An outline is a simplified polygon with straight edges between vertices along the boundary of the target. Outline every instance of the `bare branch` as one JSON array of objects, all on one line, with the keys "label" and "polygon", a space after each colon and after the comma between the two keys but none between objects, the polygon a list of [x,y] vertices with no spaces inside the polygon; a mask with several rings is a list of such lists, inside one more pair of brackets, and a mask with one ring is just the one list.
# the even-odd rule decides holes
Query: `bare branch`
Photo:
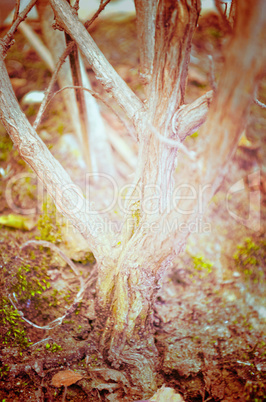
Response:
[{"label": "bare branch", "polygon": [[254,103],[261,107],[261,108],[266,109],[266,104],[263,103],[256,98],[254,99]]},{"label": "bare branch", "polygon": [[53,94],[49,100],[46,106],[47,107],[54,97],[58,94],[67,89],[73,89],[77,90],[77,89],[86,91],[92,95],[94,97],[99,100],[113,112],[122,123],[126,129],[132,137],[132,138],[136,140],[136,136],[135,134],[124,118],[112,107],[108,101],[104,99],[101,95],[94,91],[82,86],[67,86],[63,88],[62,88]]},{"label": "bare branch", "polygon": [[13,17],[12,24],[12,26],[18,17],[20,8],[20,0],[16,0],[16,4]]},{"label": "bare branch", "polygon": [[63,54],[60,58],[57,64],[51,79],[49,83],[49,85],[46,91],[45,92],[45,96],[43,101],[39,109],[35,120],[33,126],[34,130],[36,130],[40,123],[44,112],[52,95],[52,91],[57,79],[60,70],[68,55],[74,47],[74,42],[71,42],[65,50]]},{"label": "bare branch", "polygon": [[84,25],[87,30],[98,17],[101,12],[103,11],[106,6],[111,0],[107,0],[105,1],[101,1],[100,5],[98,9],[91,19],[87,21],[86,21]]},{"label": "bare branch", "polygon": [[90,247],[96,258],[101,258],[102,253],[110,253],[112,233],[99,235],[97,231],[99,227],[104,228],[104,221],[98,213],[90,213],[90,207],[89,202],[85,200],[81,189],[73,183],[66,171],[62,167],[60,163],[55,159],[31,126],[25,116],[21,111],[14,93],[2,58],[0,58],[0,117],[5,127],[21,156],[30,166],[36,173],[46,188],[49,194],[55,203],[58,210],[69,219],[72,224],[76,227],[88,242]]},{"label": "bare branch", "polygon": [[144,109],[144,105],[140,100],[127,85],[121,77],[116,72],[99,49],[76,15],[73,12],[70,6],[65,2],[63,3],[58,0],[49,0],[58,21],[63,28],[72,38],[77,44],[80,50],[90,64],[96,75],[96,77],[101,83],[107,92],[111,93],[114,98],[123,109],[129,118],[134,122],[139,119],[141,113]]},{"label": "bare branch", "polygon": [[29,25],[25,22],[21,22],[20,26],[19,24],[19,29],[27,39],[31,45],[32,45],[36,52],[40,56],[47,66],[51,72],[53,72],[55,68],[55,64],[52,58],[51,54],[47,48],[43,43],[40,38]]},{"label": "bare branch", "polygon": [[[88,119],[86,119],[86,105],[84,93],[81,89],[78,89],[75,94],[78,108],[78,112],[82,133],[82,144],[84,148],[84,152],[83,154],[86,164],[90,171],[92,171],[91,153],[90,146],[89,137],[88,135],[90,131]],[[73,51],[69,55],[69,61],[72,78],[74,86],[78,87],[82,87],[82,81],[80,65],[78,50],[77,46],[75,44]],[[65,33],[66,44],[71,43],[71,39],[69,35]]]},{"label": "bare branch", "polygon": [[12,44],[13,37],[19,25],[27,16],[27,15],[33,7],[37,1],[38,0],[31,0],[30,2],[25,8],[18,16],[7,33],[2,40],[0,40],[1,45],[3,54],[5,54],[9,48]]},{"label": "bare branch", "polygon": [[227,30],[228,32],[232,32],[232,29],[228,20],[225,13],[224,12],[222,8],[221,1],[222,0],[215,0],[215,5],[219,13],[224,26]]},{"label": "bare branch", "polygon": [[181,151],[188,156],[191,160],[195,161],[195,152],[191,151],[189,151],[185,145],[179,140],[175,140],[168,138],[165,137],[159,133],[159,132],[154,126],[150,125],[149,126],[151,130],[161,142],[168,145],[173,148],[176,148]]},{"label": "bare branch", "polygon": [[159,2],[156,0],[134,0],[135,4],[136,11],[137,27],[137,31],[139,46],[140,63],[141,77],[144,84],[148,84],[150,82],[152,73],[153,65],[154,54],[155,36],[155,24],[157,4]]},{"label": "bare branch", "polygon": [[[36,130],[40,123],[44,112],[48,104],[49,100],[52,95],[52,91],[55,83],[59,74],[60,70],[66,59],[73,50],[75,46],[75,42],[73,41],[68,44],[63,53],[59,59],[57,63],[48,87],[45,94],[45,97],[40,107],[34,123],[33,128]],[[102,4],[101,4],[99,8],[90,20],[85,23],[87,30],[92,24],[98,16],[100,13],[111,0],[107,0]],[[43,7],[42,2],[39,7]],[[48,17],[46,14],[46,18],[49,18],[49,14]]]},{"label": "bare branch", "polygon": [[214,63],[212,55],[208,55],[209,63],[209,79],[211,87],[214,92],[216,92],[217,88],[217,85],[215,81],[214,67]]},{"label": "bare branch", "polygon": [[181,106],[179,110],[175,114],[172,121],[172,129],[175,134],[175,137],[179,137],[182,142],[188,136],[192,134],[205,122],[209,108],[213,95],[213,91],[210,91],[205,94],[190,104]]},{"label": "bare branch", "polygon": [[[228,162],[235,151],[240,137],[247,122],[248,112],[253,99],[254,89],[264,67],[266,60],[266,51],[263,45],[266,31],[266,4],[264,0],[254,0],[251,5],[248,0],[244,0],[237,3],[237,15],[234,35],[226,51],[226,58],[224,67],[220,78],[216,95],[211,105],[207,120],[201,135],[201,164],[202,168],[200,182],[212,184],[212,190],[208,196],[211,196],[216,191],[227,170]],[[210,133],[215,133],[210,142],[209,135]]]},{"label": "bare branch", "polygon": [[191,46],[192,36],[196,27],[200,11],[200,2],[196,0],[189,1],[185,0],[181,0],[177,2],[170,0],[160,0],[157,11],[156,25],[154,62],[152,82],[150,86],[149,97],[149,107],[151,111],[156,112],[156,119],[158,122],[156,126],[162,125],[166,118],[171,119],[175,110],[177,110],[183,102],[184,98]]}]

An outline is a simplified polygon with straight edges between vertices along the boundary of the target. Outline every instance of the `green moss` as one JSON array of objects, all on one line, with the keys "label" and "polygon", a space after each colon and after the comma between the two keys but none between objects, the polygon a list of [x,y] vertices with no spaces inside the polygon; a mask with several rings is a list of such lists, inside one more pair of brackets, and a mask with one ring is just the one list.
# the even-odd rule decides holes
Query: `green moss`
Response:
[{"label": "green moss", "polygon": [[90,251],[88,251],[83,257],[77,260],[78,259],[74,259],[75,262],[78,262],[84,265],[89,264],[95,264],[96,261],[94,256],[92,252]]},{"label": "green moss", "polygon": [[0,161],[2,162],[7,161],[9,154],[11,151],[13,147],[13,144],[11,140],[7,134],[2,133],[3,130],[4,132],[4,128],[1,127],[0,136]]},{"label": "green moss", "polygon": [[20,266],[16,272],[11,275],[15,279],[11,288],[12,293],[19,297],[21,302],[25,303],[29,300],[36,295],[41,295],[44,291],[50,287],[49,278],[44,272],[40,270],[38,266],[31,267],[28,263]]},{"label": "green moss", "polygon": [[37,226],[41,236],[36,236],[36,239],[48,241],[52,243],[58,243],[62,241],[62,236],[61,227],[58,223],[56,217],[56,208],[52,202],[48,197],[47,200],[43,205],[42,210],[43,211],[38,220]]},{"label": "green moss", "polygon": [[11,347],[18,346],[22,348],[28,348],[32,343],[28,340],[21,317],[17,310],[15,309],[7,298],[3,297],[0,301],[0,321],[1,325],[0,336],[0,342],[4,345],[8,345]]},{"label": "green moss", "polygon": [[195,272],[196,270],[196,275],[201,279],[210,274],[212,271],[213,264],[208,260],[203,257],[204,256],[197,255],[193,256],[192,254],[191,258],[193,263],[193,268]]},{"label": "green moss", "polygon": [[56,344],[57,343],[54,343],[51,345],[48,343],[47,342],[45,346],[46,350],[48,350],[54,353],[54,352],[61,351],[62,349],[62,347],[61,346]]},{"label": "green moss", "polygon": [[243,243],[237,246],[237,250],[233,256],[235,264],[237,270],[243,274],[246,282],[252,285],[263,284],[265,277],[265,273],[263,267],[265,267],[266,243],[266,239],[259,239],[256,244],[255,241],[248,237],[244,241]]},{"label": "green moss", "polygon": [[[6,375],[7,375],[10,369],[8,365],[6,364],[4,364],[4,365],[0,367],[0,378],[2,378]],[[6,401],[4,400],[3,400],[1,401]]]}]

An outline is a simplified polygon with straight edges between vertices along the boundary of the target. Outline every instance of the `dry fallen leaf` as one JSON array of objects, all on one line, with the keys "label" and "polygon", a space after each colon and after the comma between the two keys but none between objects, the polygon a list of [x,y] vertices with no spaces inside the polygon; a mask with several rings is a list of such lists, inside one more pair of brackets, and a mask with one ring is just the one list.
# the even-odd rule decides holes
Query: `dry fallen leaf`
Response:
[{"label": "dry fallen leaf", "polygon": [[166,387],[163,385],[153,396],[150,400],[150,402],[174,402],[184,402],[184,400],[181,395],[176,393],[173,388]]},{"label": "dry fallen leaf", "polygon": [[64,370],[59,372],[52,377],[52,385],[56,387],[67,386],[69,386],[75,383],[84,377],[80,374],[71,370]]}]

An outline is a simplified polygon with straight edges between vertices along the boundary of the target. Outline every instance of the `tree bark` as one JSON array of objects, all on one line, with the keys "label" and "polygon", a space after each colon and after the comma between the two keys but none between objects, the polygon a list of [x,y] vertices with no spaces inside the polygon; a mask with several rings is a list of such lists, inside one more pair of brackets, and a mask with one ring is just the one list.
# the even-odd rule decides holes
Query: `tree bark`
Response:
[{"label": "tree bark", "polygon": [[[188,61],[192,35],[197,23],[199,4],[197,0],[173,2],[169,0],[160,0],[157,11],[154,62],[149,86],[150,98],[146,108],[110,66],[66,2],[50,0],[59,22],[77,43],[94,70],[96,75],[138,127],[140,146],[137,169],[134,182],[135,186],[129,196],[124,229],[119,240],[115,235],[98,237],[94,226],[104,224],[98,215],[86,215],[85,204],[78,214],[73,213],[74,196],[84,201],[80,193],[73,186],[70,197],[63,192],[65,186],[72,186],[70,179],[50,154],[22,114],[16,101],[2,59],[0,67],[0,98],[1,116],[6,128],[22,156],[37,173],[42,180],[61,211],[81,230],[81,223],[85,223],[84,235],[99,261],[97,288],[97,329],[101,336],[100,347],[103,353],[116,368],[123,362],[143,375],[144,389],[148,389],[149,382],[154,386],[153,369],[156,363],[156,351],[153,341],[153,321],[152,312],[154,299],[162,276],[170,265],[175,255],[181,251],[189,234],[189,224],[186,231],[179,231],[180,223],[188,223],[195,218],[198,199],[181,199],[178,205],[181,210],[192,209],[191,214],[177,213],[170,203],[173,192],[173,176],[178,150],[155,137],[151,124],[164,137],[182,140],[204,120],[210,94],[205,95],[190,106],[183,106]],[[238,1],[234,34],[227,48],[224,68],[201,136],[202,143],[195,162],[188,165],[191,186],[210,184],[210,191],[203,193],[203,205],[206,209],[207,203],[219,186],[246,122],[249,107],[253,97],[253,91],[266,59],[263,43],[266,21],[266,4],[264,0],[255,0],[251,3],[247,0]],[[177,217],[179,225],[175,230],[163,224]],[[144,210],[143,204],[150,200],[151,214]],[[151,230],[153,223],[157,224],[157,230]],[[138,184],[142,193],[137,195]],[[185,123],[185,116],[189,116],[189,122]],[[65,196],[67,206],[62,202]]]},{"label": "tree bark", "polygon": [[109,233],[102,232],[100,239],[96,231],[105,227],[104,222],[100,215],[91,213],[89,203],[85,199],[80,188],[75,185],[61,165],[52,155],[43,142],[38,136],[22,112],[16,99],[1,53],[0,58],[0,116],[3,123],[13,142],[17,148],[21,156],[36,173],[44,185],[59,211],[70,220],[73,225],[79,230],[88,242],[88,245],[99,261],[110,255],[112,238],[114,235],[110,228]]},{"label": "tree bark", "polygon": [[144,108],[143,104],[140,100],[127,85],[123,79],[118,75],[114,69],[106,59],[69,5],[65,2],[61,2],[58,0],[49,0],[52,7],[55,13],[56,19],[60,25],[72,38],[77,44],[81,52],[87,60],[94,72],[97,78],[103,86],[106,92],[110,93],[125,112],[130,119],[137,124],[140,115]]}]

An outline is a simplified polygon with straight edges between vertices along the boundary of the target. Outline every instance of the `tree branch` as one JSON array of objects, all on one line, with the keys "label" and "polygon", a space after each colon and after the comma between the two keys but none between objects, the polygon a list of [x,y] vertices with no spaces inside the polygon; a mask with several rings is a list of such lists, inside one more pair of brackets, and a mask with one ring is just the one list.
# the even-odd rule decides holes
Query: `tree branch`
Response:
[{"label": "tree branch", "polygon": [[205,121],[207,117],[208,110],[212,100],[213,95],[213,91],[209,91],[199,98],[190,104],[181,106],[175,114],[172,121],[172,129],[174,133],[174,137],[179,137],[182,142],[188,136],[194,133]]},{"label": "tree branch", "polygon": [[192,36],[196,27],[200,11],[200,2],[197,0],[188,1],[182,0],[174,2],[171,0],[160,0],[158,5],[156,21],[155,48],[154,56],[153,75],[149,93],[149,107],[151,111],[156,112],[156,119],[159,122],[157,126],[162,125],[166,118],[170,120],[177,109],[182,105],[184,98],[188,68],[191,46]]},{"label": "tree branch", "polygon": [[1,45],[3,54],[7,54],[6,53],[12,44],[14,34],[16,31],[19,25],[27,16],[27,15],[33,7],[37,1],[38,0],[31,0],[30,2],[25,8],[18,16],[3,39],[0,40]]},{"label": "tree branch", "polygon": [[[90,205],[85,199],[79,187],[75,185],[61,165],[53,156],[31,126],[20,108],[12,88],[2,56],[0,59],[0,117],[5,127],[21,156],[37,174],[55,203],[58,210],[69,219],[72,224],[76,227],[88,242],[88,245],[97,258],[101,260],[103,253],[106,257],[110,252],[111,242],[113,235],[110,229],[108,235],[104,231],[104,222],[99,214],[90,212]],[[99,236],[99,229],[101,234]]]},{"label": "tree branch", "polygon": [[106,91],[110,93],[117,102],[123,109],[129,118],[135,123],[140,117],[141,113],[144,109],[144,105],[140,100],[127,85],[121,77],[116,72],[99,49],[83,25],[75,14],[70,6],[65,2],[63,3],[58,0],[49,0],[52,7],[55,13],[57,21],[62,27],[72,38],[77,44],[81,52],[85,57],[91,66],[95,73],[96,77],[101,83]]},{"label": "tree branch", "polygon": [[16,0],[16,4],[14,12],[13,20],[12,21],[12,26],[18,17],[20,8],[20,0]]},{"label": "tree branch", "polygon": [[144,84],[148,84],[150,82],[152,74],[154,56],[155,34],[155,24],[157,5],[157,0],[134,0],[135,4],[136,11],[137,27],[137,32],[139,45],[140,65],[141,77]]},{"label": "tree branch", "polygon": [[[182,235],[184,240],[188,236],[190,224],[198,217],[198,205],[199,199],[190,200],[190,188],[209,187],[209,191],[204,191],[199,195],[203,213],[213,195],[217,190],[228,170],[228,163],[235,151],[240,137],[247,122],[250,106],[253,100],[254,88],[262,73],[266,60],[266,50],[263,45],[266,32],[266,4],[264,0],[255,0],[251,3],[247,0],[243,0],[237,3],[237,10],[235,32],[225,52],[226,57],[224,66],[215,96],[210,108],[207,119],[201,134],[197,167],[191,165],[189,188],[189,192],[178,204],[179,211],[194,211],[188,215],[180,213],[178,223],[186,223],[186,231],[182,231],[183,235],[177,231],[167,235],[178,238],[182,243]],[[162,245],[156,245],[161,250],[165,247],[169,247],[169,241],[166,234]],[[176,215],[175,210],[166,218],[172,221]]]}]

